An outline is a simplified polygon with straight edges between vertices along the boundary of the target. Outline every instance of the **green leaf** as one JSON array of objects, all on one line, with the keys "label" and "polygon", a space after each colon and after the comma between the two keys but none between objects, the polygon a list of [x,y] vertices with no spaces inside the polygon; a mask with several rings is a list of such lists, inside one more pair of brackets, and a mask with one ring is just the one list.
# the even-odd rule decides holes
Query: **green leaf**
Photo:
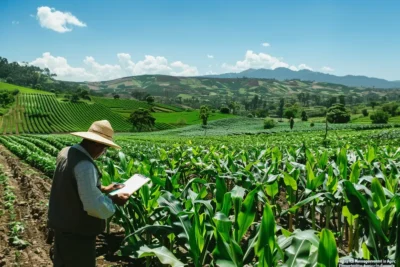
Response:
[{"label": "green leaf", "polygon": [[366,244],[367,243],[363,243],[362,245],[362,249],[363,259],[370,260],[371,257],[370,252]]},{"label": "green leaf", "polygon": [[348,200],[349,200],[346,204],[352,214],[358,214],[361,216],[365,216],[368,220],[373,229],[387,242],[389,241],[382,229],[380,222],[376,214],[372,212],[365,197],[358,192],[350,181],[344,181],[343,183],[346,195]]},{"label": "green leaf", "polygon": [[333,233],[329,230],[327,229],[323,229],[321,233],[321,237],[318,249],[318,263],[321,264],[326,267],[336,267],[338,263],[339,258],[335,239]]},{"label": "green leaf", "polygon": [[291,176],[285,172],[284,175],[284,182],[286,186],[290,186],[293,190],[297,190],[297,183],[295,179]]},{"label": "green leaf", "polygon": [[[274,253],[276,241],[275,238],[275,219],[273,215],[272,209],[267,202],[264,207],[263,216],[261,220],[261,225],[259,229],[259,233],[258,240],[255,247],[256,254],[260,257],[264,257],[267,253],[272,255]],[[265,251],[266,247],[270,251]],[[273,266],[271,262],[269,262],[270,266]],[[270,257],[266,257],[266,259],[268,258]],[[270,258],[271,261],[273,260]]]},{"label": "green leaf", "polygon": [[299,202],[295,205],[289,209],[282,212],[281,215],[282,216],[288,212],[295,213],[297,209],[301,207],[306,204],[307,204],[317,198],[318,198],[325,194],[323,193],[320,193],[313,195]]},{"label": "green leaf", "polygon": [[361,162],[357,161],[352,165],[352,171],[350,175],[350,180],[351,182],[356,184],[357,182],[358,184],[358,180],[360,176],[360,163]]},{"label": "green leaf", "polygon": [[250,226],[253,222],[255,217],[256,211],[256,204],[255,197],[259,190],[258,186],[257,188],[248,193],[243,203],[242,204],[240,212],[238,218],[238,227],[239,225],[238,233],[238,237],[237,242],[239,242],[247,231]]},{"label": "green leaf", "polygon": [[275,182],[270,185],[267,184],[265,187],[266,187],[266,191],[267,195],[268,195],[273,198],[274,197],[279,193],[279,187],[278,182],[275,181]]},{"label": "green leaf", "polygon": [[383,188],[378,178],[373,178],[372,181],[371,187],[372,197],[374,201],[374,206],[378,209],[380,209],[386,205],[386,199],[385,194],[383,190]]},{"label": "green leaf", "polygon": [[167,264],[173,267],[175,267],[186,266],[182,262],[177,259],[167,248],[163,246],[159,247],[151,248],[143,244],[137,252],[138,254],[138,258],[153,256],[157,256],[157,257],[160,261],[163,264]]},{"label": "green leaf", "polygon": [[342,179],[347,179],[347,166],[348,162],[347,157],[347,152],[346,148],[343,147],[340,151],[338,159],[339,159],[339,170],[342,177]]},{"label": "green leaf", "polygon": [[350,226],[353,226],[354,224],[354,220],[360,215],[354,215],[351,213],[350,212],[347,206],[343,206],[342,209],[342,213],[345,218],[346,216],[347,221]]}]

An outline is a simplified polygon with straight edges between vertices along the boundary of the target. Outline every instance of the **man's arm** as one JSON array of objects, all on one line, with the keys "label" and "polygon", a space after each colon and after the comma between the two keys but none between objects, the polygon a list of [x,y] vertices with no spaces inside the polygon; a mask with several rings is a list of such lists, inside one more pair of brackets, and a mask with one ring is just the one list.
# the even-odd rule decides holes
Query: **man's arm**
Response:
[{"label": "man's arm", "polygon": [[83,205],[84,210],[91,216],[96,217],[102,219],[106,219],[112,216],[115,212],[115,208],[111,199],[104,195],[100,189],[96,187],[97,173],[95,166],[91,162],[87,161],[82,161],[76,165],[74,170],[78,188],[78,192]]}]

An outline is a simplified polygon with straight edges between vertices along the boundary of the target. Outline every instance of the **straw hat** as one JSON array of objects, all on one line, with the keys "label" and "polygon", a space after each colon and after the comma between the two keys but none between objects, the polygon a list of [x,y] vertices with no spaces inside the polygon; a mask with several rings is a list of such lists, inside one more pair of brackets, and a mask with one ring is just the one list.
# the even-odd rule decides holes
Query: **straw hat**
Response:
[{"label": "straw hat", "polygon": [[80,137],[102,144],[119,149],[121,149],[121,147],[114,143],[113,140],[114,131],[109,122],[110,121],[104,120],[100,120],[102,121],[96,121],[92,124],[87,132],[75,132],[71,133],[72,135]]}]

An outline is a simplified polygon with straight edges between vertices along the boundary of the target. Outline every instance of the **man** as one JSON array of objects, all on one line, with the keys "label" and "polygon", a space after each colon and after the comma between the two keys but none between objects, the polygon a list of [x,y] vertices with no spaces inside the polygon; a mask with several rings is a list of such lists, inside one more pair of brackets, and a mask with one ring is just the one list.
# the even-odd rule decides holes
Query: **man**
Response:
[{"label": "man", "polygon": [[290,119],[290,129],[293,129],[294,124],[294,120],[292,116]]},{"label": "man", "polygon": [[118,205],[124,205],[129,198],[129,194],[119,194],[112,197],[103,195],[123,186],[114,184],[107,186],[101,186],[101,172],[94,161],[102,155],[110,147],[121,149],[118,145],[113,142],[113,129],[107,120],[93,122],[87,132],[76,132],[71,134],[83,138],[81,143],[61,150],[57,158],[57,164],[53,179],[50,197],[48,217],[48,227],[54,230],[55,237],[54,250],[54,266],[75,267],[83,266],[88,267],[96,266],[96,255],[95,246],[96,236],[105,230],[105,220],[113,215],[115,211],[114,203]]}]

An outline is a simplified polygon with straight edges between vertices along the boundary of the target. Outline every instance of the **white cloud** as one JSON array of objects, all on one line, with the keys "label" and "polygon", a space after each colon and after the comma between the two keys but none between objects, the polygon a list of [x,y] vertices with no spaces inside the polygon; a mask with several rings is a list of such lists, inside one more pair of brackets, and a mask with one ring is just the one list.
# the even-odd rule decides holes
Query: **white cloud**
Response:
[{"label": "white cloud", "polygon": [[299,70],[308,70],[312,71],[313,69],[305,64],[300,64],[298,67]]},{"label": "white cloud", "polygon": [[210,59],[213,59],[215,57],[212,55],[208,55],[206,56]]},{"label": "white cloud", "polygon": [[71,67],[68,63],[66,59],[62,57],[54,57],[48,52],[43,53],[42,57],[36,59],[29,64],[44,68],[49,68],[50,71],[57,74],[57,79],[69,81],[93,81],[97,79],[92,73],[87,72],[85,68],[79,68]]},{"label": "white cloud", "polygon": [[19,23],[19,21],[12,21],[13,26],[14,25],[18,25]]},{"label": "white cloud", "polygon": [[62,12],[46,6],[42,6],[37,9],[37,13],[36,17],[39,21],[41,27],[46,28],[62,33],[72,31],[72,28],[68,28],[67,25],[72,25],[80,27],[86,27],[86,24],[82,22],[72,14],[68,12]]},{"label": "white cloud", "polygon": [[180,61],[176,61],[169,64],[167,59],[165,57],[146,55],[144,59],[135,63],[132,60],[130,54],[124,53],[117,54],[118,64],[114,65],[98,63],[93,57],[88,56],[83,60],[84,66],[82,67],[73,67],[69,65],[66,58],[52,56],[48,51],[40,57],[29,63],[43,68],[49,68],[52,73],[56,73],[59,80],[74,81],[99,81],[115,79],[127,76],[149,74],[161,74],[179,76],[195,76],[199,75],[197,67],[191,66]]},{"label": "white cloud", "polygon": [[289,65],[288,63],[284,62],[282,58],[275,57],[268,54],[262,53],[257,54],[250,50],[248,50],[245,55],[245,59],[241,61],[237,61],[235,65],[230,65],[226,63],[221,64],[222,69],[233,72],[240,72],[251,68],[256,69],[264,68],[267,69],[273,69],[281,67],[288,68],[293,71],[297,71],[305,69],[312,71],[312,68],[305,64],[301,64],[297,66],[293,65]]},{"label": "white cloud", "polygon": [[242,61],[237,61],[235,65],[231,65],[224,63],[221,67],[226,70],[239,72],[250,68],[257,68],[255,69],[261,68],[274,69],[280,67],[282,67],[289,68],[289,64],[286,63],[277,58],[272,56],[268,54],[262,53],[257,54],[250,50],[248,50],[245,55],[245,59]]},{"label": "white cloud", "polygon": [[268,43],[262,43],[261,45],[265,47],[270,47],[270,44]]},{"label": "white cloud", "polygon": [[326,66],[325,66],[320,69],[324,72],[332,72],[335,70],[333,68]]}]

